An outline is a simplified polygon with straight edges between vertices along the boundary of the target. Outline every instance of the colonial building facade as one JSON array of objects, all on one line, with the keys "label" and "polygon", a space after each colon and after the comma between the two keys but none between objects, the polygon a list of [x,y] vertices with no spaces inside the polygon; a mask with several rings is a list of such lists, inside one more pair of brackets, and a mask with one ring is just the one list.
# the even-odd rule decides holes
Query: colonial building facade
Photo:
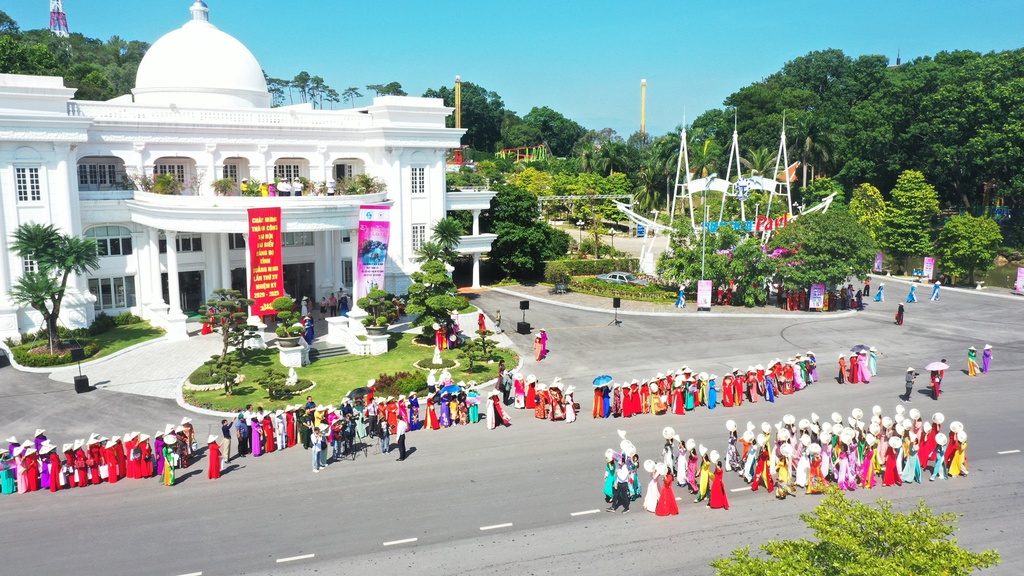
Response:
[{"label": "colonial building facade", "polygon": [[[385,289],[402,294],[416,268],[415,251],[429,236],[432,225],[450,210],[470,210],[474,215],[473,232],[465,237],[459,250],[474,257],[474,285],[479,283],[479,255],[488,251],[494,235],[480,234],[476,219],[494,195],[488,191],[446,192],[445,154],[459,145],[463,131],[444,127],[451,110],[438,99],[387,96],[374,98],[371,106],[339,111],[315,109],[309,104],[272,109],[261,66],[242,44],[210,23],[206,4],[195,1],[189,22],[155,42],[139,66],[134,93],[106,102],[75,101],[61,78],[0,74],[0,332],[0,339],[39,328],[39,314],[10,299],[10,286],[35,265],[7,250],[12,231],[26,222],[52,223],[66,233],[97,240],[101,268],[70,281],[61,321],[72,327],[88,325],[100,311],[112,315],[128,309],[167,329],[171,337],[185,338],[185,315],[199,310],[215,289],[229,286],[247,293],[251,267],[246,249],[249,208],[278,206],[282,209],[284,286],[289,295],[316,299],[334,292],[352,290],[360,204],[390,205],[391,231]],[[333,182],[369,175],[384,184],[384,190],[368,194],[242,196],[243,181],[309,180],[316,192],[333,191]],[[158,194],[139,184],[160,175],[177,183],[175,194]],[[214,191],[214,181],[231,180],[233,189]]]}]

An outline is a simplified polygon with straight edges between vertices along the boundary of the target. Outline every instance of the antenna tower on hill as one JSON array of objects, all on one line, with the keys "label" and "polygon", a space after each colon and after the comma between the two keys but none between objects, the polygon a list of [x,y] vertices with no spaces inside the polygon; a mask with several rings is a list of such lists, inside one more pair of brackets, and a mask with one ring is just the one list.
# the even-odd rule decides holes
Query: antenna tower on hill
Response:
[{"label": "antenna tower on hill", "polygon": [[58,37],[68,37],[69,33],[66,16],[63,10],[63,4],[62,0],[50,0],[50,31]]}]

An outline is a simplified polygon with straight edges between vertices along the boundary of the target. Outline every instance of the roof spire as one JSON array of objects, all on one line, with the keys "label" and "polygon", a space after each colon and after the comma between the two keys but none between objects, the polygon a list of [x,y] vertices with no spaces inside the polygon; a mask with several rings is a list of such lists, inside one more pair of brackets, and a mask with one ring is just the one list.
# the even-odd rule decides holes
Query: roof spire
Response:
[{"label": "roof spire", "polygon": [[193,21],[209,21],[209,9],[205,2],[201,0],[196,0],[190,8]]}]

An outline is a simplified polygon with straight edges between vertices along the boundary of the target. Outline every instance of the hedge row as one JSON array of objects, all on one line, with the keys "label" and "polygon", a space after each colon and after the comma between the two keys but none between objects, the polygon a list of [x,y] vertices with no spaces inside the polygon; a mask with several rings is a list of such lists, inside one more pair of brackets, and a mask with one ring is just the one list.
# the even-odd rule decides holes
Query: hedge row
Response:
[{"label": "hedge row", "polygon": [[[67,364],[71,363],[71,355],[70,351],[60,354],[34,354],[30,352],[32,345],[26,345],[13,348],[12,352],[17,363],[23,366],[40,368]],[[90,341],[84,345],[85,357],[87,359],[97,354],[102,348],[101,344],[95,341]]]},{"label": "hedge row", "polygon": [[637,286],[622,284],[614,284],[587,277],[572,278],[569,285],[572,290],[580,293],[606,297],[619,297],[624,299],[654,302],[675,302],[678,293],[656,284],[651,284],[647,286]]},{"label": "hedge row", "polygon": [[636,272],[639,268],[639,258],[618,258],[616,259],[580,260],[563,260],[549,261],[545,263],[545,281],[552,283],[568,281],[569,277],[578,276],[594,276],[615,271]]}]

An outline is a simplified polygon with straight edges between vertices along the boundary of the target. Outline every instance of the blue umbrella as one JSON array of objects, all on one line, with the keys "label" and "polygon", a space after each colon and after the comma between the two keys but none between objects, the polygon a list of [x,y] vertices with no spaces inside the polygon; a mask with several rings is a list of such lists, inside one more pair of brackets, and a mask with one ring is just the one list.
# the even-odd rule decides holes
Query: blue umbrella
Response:
[{"label": "blue umbrella", "polygon": [[595,387],[599,387],[604,386],[612,382],[613,378],[608,375],[601,375],[594,379],[593,384]]},{"label": "blue umbrella", "polygon": [[453,384],[443,387],[440,391],[441,394],[456,394],[462,390],[459,386]]}]

